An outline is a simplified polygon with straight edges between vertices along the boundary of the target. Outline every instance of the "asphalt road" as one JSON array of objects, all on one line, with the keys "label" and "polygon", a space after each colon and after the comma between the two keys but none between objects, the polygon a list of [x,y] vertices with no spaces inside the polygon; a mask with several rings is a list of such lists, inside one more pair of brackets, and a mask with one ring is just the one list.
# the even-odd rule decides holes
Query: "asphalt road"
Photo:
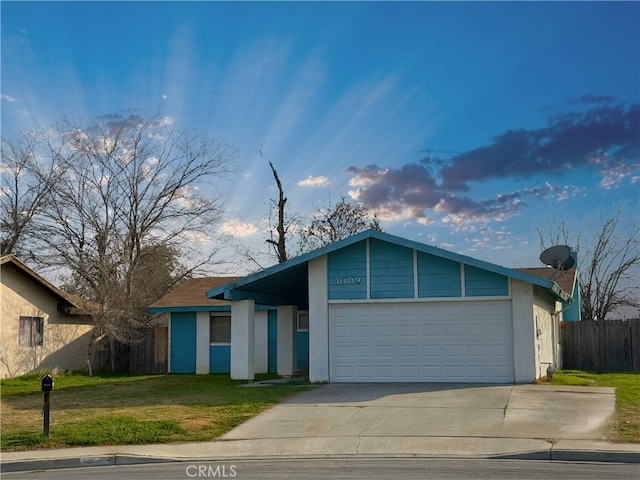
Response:
[{"label": "asphalt road", "polygon": [[170,480],[216,478],[232,478],[240,480],[314,480],[326,479],[337,480],[343,479],[394,480],[507,479],[562,479],[599,480],[636,479],[640,477],[640,464],[591,463],[514,460],[395,458],[348,459],[327,457],[318,459],[245,460],[191,463],[187,462],[125,466],[116,466],[13,473],[2,474],[3,479],[27,480],[57,480],[61,478],[68,480]]}]

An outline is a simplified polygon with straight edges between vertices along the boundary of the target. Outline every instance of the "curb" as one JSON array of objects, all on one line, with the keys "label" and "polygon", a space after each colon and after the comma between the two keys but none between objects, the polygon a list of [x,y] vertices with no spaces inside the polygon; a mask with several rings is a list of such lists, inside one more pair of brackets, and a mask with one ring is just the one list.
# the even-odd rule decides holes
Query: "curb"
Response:
[{"label": "curb", "polygon": [[615,451],[557,450],[550,449],[518,454],[496,455],[427,455],[412,454],[404,455],[400,454],[394,455],[376,454],[362,455],[321,455],[254,456],[250,457],[233,456],[202,458],[182,458],[148,457],[122,454],[90,456],[74,458],[32,460],[5,462],[0,463],[0,473],[8,473],[41,470],[48,470],[105,466],[122,466],[167,463],[180,463],[189,462],[200,463],[213,461],[250,460],[304,459],[317,458],[451,458],[470,459],[527,460],[558,462],[584,462],[640,464],[640,453]]}]

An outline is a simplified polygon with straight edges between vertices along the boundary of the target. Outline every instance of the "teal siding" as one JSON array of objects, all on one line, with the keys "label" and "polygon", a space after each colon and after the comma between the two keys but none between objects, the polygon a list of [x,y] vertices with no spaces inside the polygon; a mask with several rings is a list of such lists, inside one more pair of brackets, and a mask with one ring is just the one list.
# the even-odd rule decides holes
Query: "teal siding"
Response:
[{"label": "teal siding", "polygon": [[366,242],[362,241],[328,254],[328,296],[329,300],[337,300],[366,299]]},{"label": "teal siding", "polygon": [[418,252],[417,262],[418,274],[418,297],[423,298],[446,297],[461,297],[462,293],[461,288],[461,274],[460,263],[456,262],[429,254]]},{"label": "teal siding", "polygon": [[370,294],[372,299],[399,298],[414,298],[413,251],[411,249],[375,239],[370,239],[370,273],[371,277]]},{"label": "teal siding", "polygon": [[170,360],[171,366],[171,373],[196,373],[196,312],[189,312],[187,313],[171,313],[171,356]]},{"label": "teal siding", "polygon": [[465,292],[467,297],[494,296],[508,296],[508,277],[467,265],[465,265]]},{"label": "teal siding", "polygon": [[230,361],[231,349],[230,345],[215,345],[210,347],[210,373],[230,373]]},{"label": "teal siding", "polygon": [[297,332],[296,341],[297,369],[305,372],[309,371],[309,331],[300,331],[302,332]]},{"label": "teal siding", "polygon": [[576,284],[575,286],[572,295],[573,302],[570,307],[563,312],[563,321],[581,321],[581,303],[580,290]]},{"label": "teal siding", "polygon": [[277,311],[268,311],[268,346],[267,344],[268,352],[268,373],[277,373]]}]

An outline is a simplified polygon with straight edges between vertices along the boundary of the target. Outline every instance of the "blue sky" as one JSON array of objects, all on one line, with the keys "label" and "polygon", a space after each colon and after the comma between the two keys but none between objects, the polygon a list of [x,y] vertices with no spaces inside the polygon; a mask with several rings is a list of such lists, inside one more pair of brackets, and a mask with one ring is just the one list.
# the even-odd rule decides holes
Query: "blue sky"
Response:
[{"label": "blue sky", "polygon": [[640,205],[640,3],[636,2],[317,2],[2,2],[2,135],[20,128],[51,124],[64,115],[87,118],[129,110],[172,117],[177,127],[192,127],[225,139],[238,149],[237,170],[216,192],[226,197],[228,216],[221,228],[245,244],[264,250],[264,219],[269,199],[277,194],[267,161],[272,161],[279,172],[293,213],[308,217],[315,208],[349,195],[377,213],[385,231],[507,266],[537,266],[540,242],[534,228],[548,225],[550,216],[577,224],[611,214],[618,205],[627,204],[632,212]]}]

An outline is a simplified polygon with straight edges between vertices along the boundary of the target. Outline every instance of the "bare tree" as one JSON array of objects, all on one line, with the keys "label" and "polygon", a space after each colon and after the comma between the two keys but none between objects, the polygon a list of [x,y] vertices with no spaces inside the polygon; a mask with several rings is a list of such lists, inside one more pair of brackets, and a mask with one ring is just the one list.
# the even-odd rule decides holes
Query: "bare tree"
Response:
[{"label": "bare tree", "polygon": [[286,241],[287,234],[293,222],[285,220],[285,210],[287,199],[284,195],[283,187],[276,169],[271,161],[269,161],[269,165],[272,171],[273,176],[277,186],[279,194],[277,203],[274,203],[277,209],[277,222],[275,227],[276,237],[274,240],[273,229],[270,229],[271,238],[267,239],[266,242],[273,246],[275,252],[279,263],[282,263],[288,260]]},{"label": "bare tree", "polygon": [[[93,319],[95,325],[89,348],[102,339],[127,343],[133,341],[134,327],[144,324],[146,317],[140,310],[138,296],[144,279],[155,274],[149,267],[151,254],[189,254],[188,245],[195,239],[209,237],[222,212],[221,199],[208,196],[199,190],[228,173],[228,165],[234,153],[226,143],[199,133],[174,129],[169,119],[162,117],[146,118],[131,113],[101,117],[87,126],[67,120],[56,126],[62,143],[58,163],[64,172],[50,192],[51,197],[38,217],[34,247],[41,263],[70,271],[71,284],[94,303]],[[188,256],[193,263],[192,270],[210,262],[215,252],[198,252]],[[190,272],[182,270],[181,276]]]},{"label": "bare tree", "polygon": [[338,203],[317,209],[309,225],[303,229],[301,239],[303,251],[309,251],[338,241],[368,229],[383,231],[376,216],[371,214],[362,204],[350,202],[346,197],[342,197]]},{"label": "bare tree", "polygon": [[543,249],[550,244],[565,243],[575,248],[578,253],[578,266],[582,309],[581,320],[605,320],[615,312],[619,314],[625,310],[637,317],[640,312],[640,225],[636,214],[628,215],[621,209],[605,220],[600,226],[586,225],[576,233],[571,232],[565,222],[559,222],[557,231],[547,236],[539,227],[537,231]]},{"label": "bare tree", "polygon": [[11,254],[22,257],[26,256],[25,248],[34,232],[34,220],[50,199],[50,192],[64,172],[59,163],[60,152],[63,147],[62,143],[56,143],[51,132],[43,131],[39,132],[19,132],[14,138],[2,137],[1,150],[2,159],[0,201],[1,251],[2,255]]}]

